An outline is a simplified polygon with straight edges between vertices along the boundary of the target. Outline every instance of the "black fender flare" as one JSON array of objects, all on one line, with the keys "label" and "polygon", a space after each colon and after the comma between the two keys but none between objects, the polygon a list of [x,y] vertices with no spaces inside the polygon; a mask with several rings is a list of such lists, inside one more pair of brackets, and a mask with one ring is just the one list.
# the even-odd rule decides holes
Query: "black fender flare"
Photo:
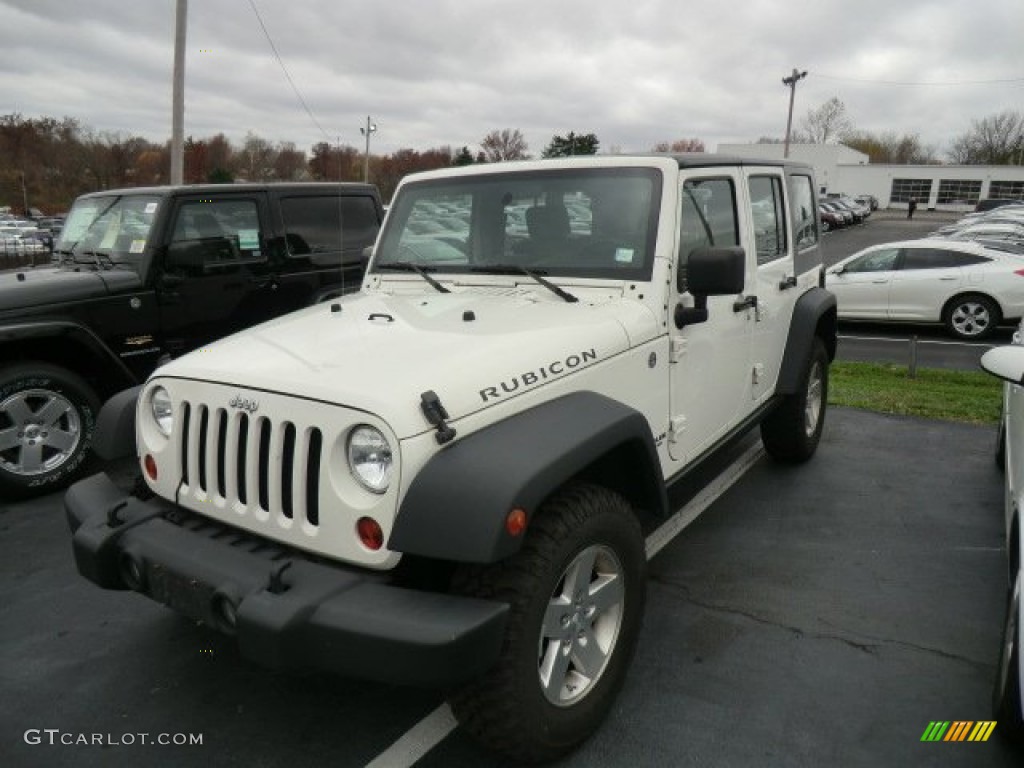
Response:
[{"label": "black fender flare", "polygon": [[530,520],[547,496],[577,477],[601,483],[626,497],[636,510],[648,510],[663,518],[668,514],[668,502],[662,472],[649,423],[641,413],[599,393],[583,391],[556,398],[459,439],[431,458],[414,478],[400,506],[387,548],[406,554],[459,562],[492,563],[517,552],[524,537],[508,534],[505,525],[507,514],[516,507],[524,510]]},{"label": "black fender flare", "polygon": [[107,400],[100,409],[93,438],[93,449],[100,458],[106,461],[111,461],[136,455],[136,445],[135,432],[137,401],[144,385],[140,385],[120,391]]},{"label": "black fender flare", "polygon": [[816,286],[804,293],[796,302],[790,324],[788,336],[776,388],[776,394],[786,395],[795,393],[798,389],[813,341],[816,336],[822,339],[831,362],[835,357],[837,345],[837,302],[833,293]]},{"label": "black fender flare", "polygon": [[118,356],[89,328],[73,321],[65,320],[48,320],[11,323],[0,326],[0,349],[5,343],[25,341],[47,338],[61,338],[72,344],[76,344],[87,349],[98,360],[110,365],[113,374],[123,380],[123,385],[128,386],[137,383],[137,379]]}]

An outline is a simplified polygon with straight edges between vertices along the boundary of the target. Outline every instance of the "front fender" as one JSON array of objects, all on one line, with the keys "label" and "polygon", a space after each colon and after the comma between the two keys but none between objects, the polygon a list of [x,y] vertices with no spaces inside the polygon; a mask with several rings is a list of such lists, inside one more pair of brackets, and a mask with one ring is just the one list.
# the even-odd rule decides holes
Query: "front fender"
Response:
[{"label": "front fender", "polygon": [[462,438],[430,459],[412,482],[400,506],[388,544],[389,550],[451,561],[490,563],[504,558],[519,550],[523,536],[511,536],[504,527],[507,514],[514,508],[524,509],[530,521],[546,498],[574,478],[603,483],[626,497],[635,508],[649,510],[662,517],[667,513],[668,503],[660,467],[649,424],[643,415],[617,401],[593,392],[578,392],[549,401]]}]

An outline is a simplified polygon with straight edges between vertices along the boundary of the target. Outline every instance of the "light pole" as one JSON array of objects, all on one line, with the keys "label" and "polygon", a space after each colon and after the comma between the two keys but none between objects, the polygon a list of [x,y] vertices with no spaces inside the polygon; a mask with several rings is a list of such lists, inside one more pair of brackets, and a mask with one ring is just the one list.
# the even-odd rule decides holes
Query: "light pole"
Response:
[{"label": "light pole", "polygon": [[783,84],[789,86],[791,91],[790,96],[784,151],[784,158],[788,158],[791,132],[791,127],[793,110],[795,93],[795,89],[797,82],[807,76],[808,71],[799,72],[794,68],[791,75],[782,79]]},{"label": "light pole", "polygon": [[175,41],[172,92],[172,128],[170,184],[183,184],[184,154],[184,87],[185,47],[187,23],[187,0],[177,0],[176,9]]},{"label": "light pole", "polygon": [[360,131],[365,137],[364,173],[364,183],[368,181],[369,167],[370,135],[377,130],[376,124],[372,122],[370,116],[367,116],[365,127],[361,127]]}]

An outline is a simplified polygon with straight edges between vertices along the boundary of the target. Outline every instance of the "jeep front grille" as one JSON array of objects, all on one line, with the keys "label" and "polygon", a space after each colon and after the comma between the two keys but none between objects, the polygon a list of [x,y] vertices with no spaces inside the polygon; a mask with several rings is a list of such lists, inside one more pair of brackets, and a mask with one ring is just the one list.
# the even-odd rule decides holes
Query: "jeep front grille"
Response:
[{"label": "jeep front grille", "polygon": [[273,514],[287,521],[303,522],[315,527],[319,525],[319,489],[323,436],[318,427],[300,427],[289,421],[272,422],[270,418],[185,402],[181,409],[182,427],[180,464],[182,475],[183,492],[193,497],[220,498],[239,513],[250,513],[264,521]]}]

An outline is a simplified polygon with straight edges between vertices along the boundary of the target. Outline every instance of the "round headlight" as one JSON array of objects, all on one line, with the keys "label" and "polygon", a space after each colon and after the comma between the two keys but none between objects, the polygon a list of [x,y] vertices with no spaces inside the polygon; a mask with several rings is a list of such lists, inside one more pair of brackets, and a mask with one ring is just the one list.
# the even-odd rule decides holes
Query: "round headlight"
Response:
[{"label": "round headlight", "polygon": [[152,392],[150,396],[150,407],[152,416],[158,428],[164,436],[169,436],[173,428],[174,418],[172,404],[170,396],[166,389],[161,386],[157,386]]},{"label": "round headlight", "polygon": [[382,433],[378,430],[370,426],[363,425],[353,429],[349,436],[347,453],[350,470],[359,482],[367,489],[375,493],[384,493],[390,485],[393,464],[391,447]]}]

